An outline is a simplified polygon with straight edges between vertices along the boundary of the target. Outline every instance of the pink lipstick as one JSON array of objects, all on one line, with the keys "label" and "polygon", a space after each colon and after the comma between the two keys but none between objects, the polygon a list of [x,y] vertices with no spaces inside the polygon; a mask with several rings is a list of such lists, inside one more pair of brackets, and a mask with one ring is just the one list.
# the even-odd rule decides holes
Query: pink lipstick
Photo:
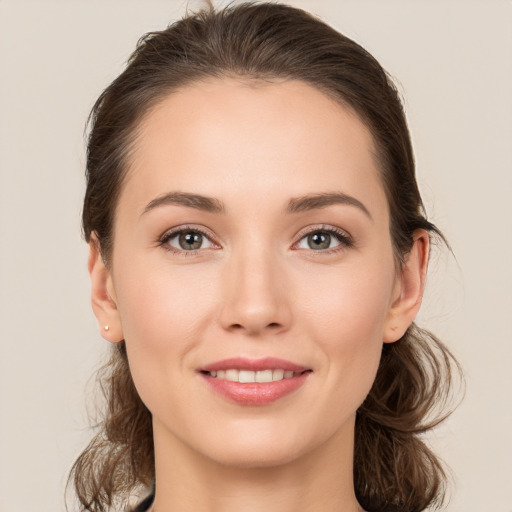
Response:
[{"label": "pink lipstick", "polygon": [[268,357],[260,359],[234,358],[227,359],[206,365],[199,370],[201,375],[213,391],[230,400],[243,405],[265,405],[274,402],[280,398],[289,394],[301,387],[305,382],[312,370],[300,365],[281,359]]}]

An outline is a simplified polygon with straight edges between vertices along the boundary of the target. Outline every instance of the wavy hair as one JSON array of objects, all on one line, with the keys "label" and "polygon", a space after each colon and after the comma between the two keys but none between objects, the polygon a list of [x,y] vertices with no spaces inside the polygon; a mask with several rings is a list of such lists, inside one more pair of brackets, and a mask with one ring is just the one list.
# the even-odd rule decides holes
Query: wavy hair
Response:
[{"label": "wavy hair", "polygon": [[[96,102],[90,115],[87,154],[87,186],[83,210],[83,232],[87,242],[95,232],[104,262],[110,265],[115,210],[137,129],[144,115],[161,100],[178,88],[207,78],[233,76],[251,79],[294,79],[308,83],[356,112],[371,132],[376,146],[382,181],[390,209],[390,232],[398,266],[412,247],[414,230],[424,229],[435,236],[442,236],[435,226],[427,220],[416,180],[412,146],[400,97],[391,79],[376,60],[358,44],[303,10],[276,3],[244,3],[217,10],[211,7],[186,16],[162,31],[149,33],[141,39],[124,72],[105,89]],[[373,387],[356,415],[354,477],[356,497],[367,512],[416,512],[443,504],[446,476],[439,460],[422,440],[423,434],[447,417],[441,406],[446,404],[455,376],[460,374],[460,368],[448,349],[432,335],[413,324],[398,342],[383,345],[381,361]],[[139,398],[130,374],[125,345],[121,343],[113,347],[110,362],[100,371],[99,380],[106,401],[96,435],[75,463],[70,476],[83,511],[103,512],[117,506],[137,487],[151,485],[154,479],[154,460],[151,414]]]}]

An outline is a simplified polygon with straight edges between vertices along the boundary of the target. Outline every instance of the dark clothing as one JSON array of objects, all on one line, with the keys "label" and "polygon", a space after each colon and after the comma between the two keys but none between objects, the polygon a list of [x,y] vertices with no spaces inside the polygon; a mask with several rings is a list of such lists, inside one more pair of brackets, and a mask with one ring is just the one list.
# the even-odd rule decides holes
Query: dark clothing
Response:
[{"label": "dark clothing", "polygon": [[151,494],[146,498],[131,511],[134,512],[146,512],[151,506],[153,502],[154,498],[154,494]]}]

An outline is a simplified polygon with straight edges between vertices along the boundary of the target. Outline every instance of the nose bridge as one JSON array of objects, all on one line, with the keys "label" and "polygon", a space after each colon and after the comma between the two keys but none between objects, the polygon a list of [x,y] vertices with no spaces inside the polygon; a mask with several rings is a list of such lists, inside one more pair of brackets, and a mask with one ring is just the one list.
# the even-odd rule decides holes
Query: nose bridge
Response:
[{"label": "nose bridge", "polygon": [[279,259],[269,242],[265,243],[252,236],[252,240],[248,240],[242,245],[233,248],[226,264],[224,284],[225,288],[222,312],[222,323],[225,328],[243,330],[252,334],[256,334],[266,329],[279,330],[286,328],[290,318],[289,304],[286,299],[285,290],[285,277],[280,264]]}]

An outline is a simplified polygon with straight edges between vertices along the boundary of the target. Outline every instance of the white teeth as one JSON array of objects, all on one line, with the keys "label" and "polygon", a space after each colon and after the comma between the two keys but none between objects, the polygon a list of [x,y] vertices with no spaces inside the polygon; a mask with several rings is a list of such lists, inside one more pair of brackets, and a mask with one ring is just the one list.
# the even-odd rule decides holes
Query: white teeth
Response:
[{"label": "white teeth", "polygon": [[282,380],[284,377],[284,370],[280,369],[275,369],[274,371],[273,369],[272,379],[273,381]]},{"label": "white teeth", "polygon": [[238,373],[238,381],[242,383],[245,383],[256,382],[255,377],[255,373],[257,373],[253,371],[241,370],[238,372],[235,370],[228,370],[233,372]]},{"label": "white teeth", "polygon": [[272,382],[273,380],[273,371],[271,370],[265,370],[261,371],[257,371],[255,376],[256,382],[262,383],[265,382]]},{"label": "white teeth", "polygon": [[225,371],[225,378],[226,380],[235,382],[239,381],[239,371],[235,369],[229,369]]},{"label": "white teeth", "polygon": [[257,371],[230,369],[227,370],[209,371],[210,376],[234,382],[247,383],[255,383],[253,382],[262,383],[271,382],[291,378],[296,375],[300,375],[301,372],[294,373],[293,371],[286,371],[282,369],[276,369],[272,370],[270,369]]}]

